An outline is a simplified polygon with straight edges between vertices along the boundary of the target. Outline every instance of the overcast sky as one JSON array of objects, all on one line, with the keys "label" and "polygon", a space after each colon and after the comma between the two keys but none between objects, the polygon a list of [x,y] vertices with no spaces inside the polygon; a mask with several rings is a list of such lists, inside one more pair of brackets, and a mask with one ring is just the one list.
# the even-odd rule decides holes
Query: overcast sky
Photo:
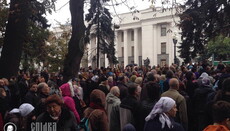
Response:
[{"label": "overcast sky", "polygon": [[[58,21],[62,23],[65,23],[68,19],[70,20],[69,4],[69,0],[58,0],[58,2],[56,4],[56,12],[53,12],[52,15],[48,15],[48,19],[50,24],[52,24],[53,28],[55,26],[57,22],[55,21]],[[128,3],[129,7],[135,6],[134,7],[139,10],[149,8],[151,6],[151,2],[148,1],[150,0],[128,0]],[[128,12],[130,11],[128,7],[123,4],[122,5],[116,6],[115,5],[116,13],[118,14]],[[110,13],[111,11],[114,15],[115,14],[114,11],[113,6],[105,6],[109,8],[110,8]],[[157,2],[156,6],[160,6],[159,2]],[[119,1],[121,0],[117,0],[115,1]],[[160,0],[156,0],[158,1]]]}]

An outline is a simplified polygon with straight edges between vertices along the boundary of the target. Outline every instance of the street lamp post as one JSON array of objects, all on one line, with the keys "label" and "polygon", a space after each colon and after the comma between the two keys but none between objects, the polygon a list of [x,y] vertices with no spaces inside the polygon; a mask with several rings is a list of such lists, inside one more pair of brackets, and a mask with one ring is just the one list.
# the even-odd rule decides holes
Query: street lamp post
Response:
[{"label": "street lamp post", "polygon": [[177,64],[176,51],[176,47],[177,41],[178,41],[176,36],[173,37],[174,51],[174,64]]}]

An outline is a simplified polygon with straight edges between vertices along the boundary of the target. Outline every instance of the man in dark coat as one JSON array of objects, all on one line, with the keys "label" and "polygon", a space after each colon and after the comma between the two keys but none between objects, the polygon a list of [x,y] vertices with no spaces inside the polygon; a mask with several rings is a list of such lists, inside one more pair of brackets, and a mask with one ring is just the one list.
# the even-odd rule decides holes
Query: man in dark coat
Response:
[{"label": "man in dark coat", "polygon": [[120,93],[120,99],[122,100],[126,97],[128,96],[128,88],[126,84],[127,83],[127,79],[126,76],[119,76],[118,78],[118,82],[117,86],[119,87]]},{"label": "man in dark coat", "polygon": [[[139,113],[140,107],[140,102],[138,100],[140,93],[138,92],[138,88],[136,84],[132,84],[128,85],[128,91],[129,95],[121,101],[120,108],[120,116],[121,124],[121,128],[122,130],[123,126],[129,123],[133,124],[135,127],[137,131],[141,131],[140,126],[140,121],[139,123],[140,117]],[[128,114],[127,114],[124,112],[123,111],[131,112],[131,117],[128,112]],[[130,118],[132,119],[129,119]],[[125,121],[126,120],[128,121]]]},{"label": "man in dark coat", "polygon": [[23,74],[21,80],[19,82],[18,86],[20,91],[21,99],[22,101],[25,96],[28,90],[29,83],[28,82],[27,78],[27,74]]},{"label": "man in dark coat", "polygon": [[194,95],[193,104],[194,102],[194,108],[195,114],[193,114],[196,119],[194,120],[197,122],[197,126],[198,130],[202,130],[204,129],[206,125],[205,126],[205,121],[204,117],[205,113],[205,106],[206,106],[208,102],[207,100],[209,99],[207,99],[209,95],[210,94],[214,92],[215,91],[211,88],[210,83],[210,79],[205,77],[205,78],[202,79],[202,85],[198,88],[195,90]]},{"label": "man in dark coat", "polygon": [[38,98],[37,91],[37,84],[36,83],[32,83],[29,89],[29,90],[26,95],[24,99],[24,103],[28,103],[35,107],[36,107],[37,104],[39,100]]}]

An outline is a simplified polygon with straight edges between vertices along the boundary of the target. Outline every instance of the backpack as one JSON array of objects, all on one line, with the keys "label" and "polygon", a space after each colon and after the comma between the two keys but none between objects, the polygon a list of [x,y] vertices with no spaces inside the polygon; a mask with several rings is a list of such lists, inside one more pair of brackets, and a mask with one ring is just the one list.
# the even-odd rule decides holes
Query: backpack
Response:
[{"label": "backpack", "polygon": [[79,125],[78,126],[79,131],[92,131],[89,119],[90,119],[90,118],[93,113],[94,112],[98,109],[94,109],[90,114],[88,118],[86,117],[82,118]]},{"label": "backpack", "polygon": [[81,119],[79,126],[78,124],[78,129],[81,131],[90,131],[90,125],[89,118],[83,117],[85,118]]}]

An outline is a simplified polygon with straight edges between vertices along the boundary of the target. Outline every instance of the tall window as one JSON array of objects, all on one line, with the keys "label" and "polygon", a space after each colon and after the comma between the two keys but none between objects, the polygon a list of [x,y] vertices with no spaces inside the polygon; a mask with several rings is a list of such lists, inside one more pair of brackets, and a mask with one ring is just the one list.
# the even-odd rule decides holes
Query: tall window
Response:
[{"label": "tall window", "polygon": [[131,41],[134,41],[134,30],[131,30]]},{"label": "tall window", "polygon": [[122,50],[121,54],[122,52],[122,57],[124,57],[124,47],[121,47],[121,52]]},{"label": "tall window", "polygon": [[121,35],[121,42],[124,42],[124,32],[122,30]]},{"label": "tall window", "polygon": [[161,36],[166,36],[166,25],[161,25]]},{"label": "tall window", "polygon": [[134,46],[132,46],[131,49],[131,55],[134,56]]},{"label": "tall window", "polygon": [[161,54],[166,54],[166,43],[164,42],[162,43],[161,44]]}]

